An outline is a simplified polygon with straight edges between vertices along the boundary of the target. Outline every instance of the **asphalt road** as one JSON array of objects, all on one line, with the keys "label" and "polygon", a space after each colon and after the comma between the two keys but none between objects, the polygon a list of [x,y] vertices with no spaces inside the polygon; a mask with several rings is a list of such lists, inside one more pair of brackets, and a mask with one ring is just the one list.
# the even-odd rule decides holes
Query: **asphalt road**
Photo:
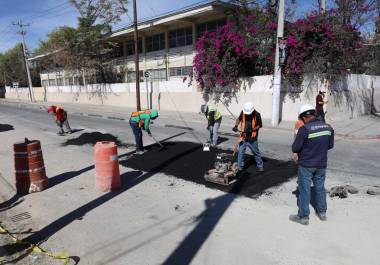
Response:
[{"label": "asphalt road", "polygon": [[[330,171],[347,180],[353,180],[364,181],[367,185],[374,181],[380,182],[380,165],[377,160],[380,154],[380,140],[355,140],[341,139],[337,138],[334,149],[329,153],[329,167]],[[116,137],[119,141],[128,145],[133,145],[133,135],[128,123],[124,121],[77,115],[69,115],[70,124],[73,129],[82,130],[74,134],[78,137],[85,132],[98,132]],[[15,123],[1,126],[15,126],[16,131],[18,123],[33,130],[40,131],[44,134],[48,134],[52,135],[56,133],[57,127],[52,117],[42,110],[25,109],[9,106],[0,105],[0,117],[3,116],[10,118]],[[151,129],[156,138],[160,140],[170,138],[175,141],[192,142],[202,144],[207,138],[207,133],[203,125],[198,123],[181,122],[175,121],[171,124],[161,124],[158,119]],[[285,161],[290,159],[290,147],[292,139],[291,132],[273,129],[264,129],[260,131],[259,141],[261,150],[264,156],[269,158],[280,159]],[[231,132],[222,131],[223,142],[220,148],[233,149],[236,139]],[[144,138],[145,144],[152,144],[154,141],[145,135]],[[182,127],[190,124],[193,130],[182,129]],[[64,141],[66,137],[60,137],[58,141]]]}]

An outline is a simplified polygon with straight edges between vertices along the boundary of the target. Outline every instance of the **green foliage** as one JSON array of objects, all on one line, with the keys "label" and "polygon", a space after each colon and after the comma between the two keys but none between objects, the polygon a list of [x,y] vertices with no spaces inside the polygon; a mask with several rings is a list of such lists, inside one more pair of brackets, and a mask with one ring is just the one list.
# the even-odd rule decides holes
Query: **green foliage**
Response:
[{"label": "green foliage", "polygon": [[75,29],[67,27],[60,28],[49,34],[47,41],[41,43],[39,50],[41,52],[50,53],[50,55],[43,58],[41,62],[44,67],[50,70],[55,68],[59,69],[63,68],[67,70],[80,71],[87,73],[94,73],[100,82],[109,82],[109,76],[113,71],[109,64],[113,56],[114,49],[117,44],[103,37],[111,32],[113,24],[119,21],[122,14],[126,12],[127,0],[69,0],[78,11],[80,15],[78,18],[78,27]]},{"label": "green foliage", "polygon": [[39,47],[34,51],[38,54],[40,54],[56,50],[65,45],[66,42],[74,38],[76,33],[76,29],[71,27],[64,26],[56,29],[51,32],[47,35],[47,40],[41,41],[40,42]]},{"label": "green foliage", "polygon": [[[22,45],[17,43],[14,47],[8,50],[4,53],[0,55],[0,86],[2,87],[6,85],[11,86],[13,82],[18,82],[20,87],[28,87],[28,82],[27,77],[23,55]],[[39,75],[39,70],[35,67],[31,67],[31,72],[32,82],[34,86],[40,86]]]}]

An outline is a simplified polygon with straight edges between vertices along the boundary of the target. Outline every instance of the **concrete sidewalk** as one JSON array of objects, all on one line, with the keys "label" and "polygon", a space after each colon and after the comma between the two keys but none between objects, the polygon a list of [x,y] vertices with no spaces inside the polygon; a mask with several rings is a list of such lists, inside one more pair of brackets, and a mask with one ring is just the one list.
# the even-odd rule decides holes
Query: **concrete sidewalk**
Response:
[{"label": "concrete sidewalk", "polygon": [[[40,102],[32,103],[25,101],[21,101],[9,99],[1,99],[0,104],[16,104],[20,108],[28,108],[37,109],[51,105],[60,105],[67,109],[70,115],[78,115],[100,117],[107,119],[115,119],[128,121],[131,112],[136,110],[132,108],[103,105],[82,104],[62,102]],[[374,116],[361,116],[363,117],[350,119],[332,119],[327,116],[327,122],[332,125],[337,136],[344,139],[363,140],[380,140],[380,117]],[[176,126],[191,129],[205,124],[205,117],[200,113],[192,113],[188,112],[160,110],[160,120],[159,124],[165,126]],[[263,129],[293,131],[294,122],[290,121],[282,121],[278,127],[272,127],[270,120],[263,119]],[[235,118],[232,115],[223,117],[221,129],[224,131],[230,131],[235,122]]]}]

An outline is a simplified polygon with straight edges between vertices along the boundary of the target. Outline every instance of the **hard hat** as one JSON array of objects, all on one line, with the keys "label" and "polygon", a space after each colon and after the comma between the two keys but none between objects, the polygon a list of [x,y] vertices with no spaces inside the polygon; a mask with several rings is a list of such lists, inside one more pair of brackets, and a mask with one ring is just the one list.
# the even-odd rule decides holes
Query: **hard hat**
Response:
[{"label": "hard hat", "polygon": [[153,119],[157,118],[159,115],[157,110],[156,109],[152,109],[150,113],[150,117]]},{"label": "hard hat", "polygon": [[244,102],[243,109],[243,113],[249,115],[254,111],[254,106],[252,102],[246,102],[245,104]]},{"label": "hard hat", "polygon": [[299,110],[298,115],[300,117],[306,115],[315,115],[315,109],[312,105],[308,104],[304,104],[306,105],[302,105]]},{"label": "hard hat", "polygon": [[201,111],[202,113],[206,113],[208,109],[208,107],[205,103],[204,105],[201,105]]}]

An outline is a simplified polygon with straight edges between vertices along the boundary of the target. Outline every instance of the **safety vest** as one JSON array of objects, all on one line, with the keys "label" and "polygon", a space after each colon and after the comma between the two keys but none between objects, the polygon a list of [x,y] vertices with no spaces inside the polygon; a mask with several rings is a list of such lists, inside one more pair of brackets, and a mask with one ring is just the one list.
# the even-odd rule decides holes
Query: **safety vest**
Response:
[{"label": "safety vest", "polygon": [[139,127],[140,128],[144,126],[144,119],[140,119],[140,115],[143,114],[148,114],[148,116],[151,112],[150,108],[145,110],[132,112],[131,117],[131,118],[134,117],[139,117],[138,125]]},{"label": "safety vest", "polygon": [[[54,106],[53,105],[53,111],[55,114],[56,120],[63,121],[67,119],[67,113],[64,109],[63,107],[59,106]],[[55,107],[55,111],[54,108],[54,107]]]},{"label": "safety vest", "polygon": [[[208,113],[215,111],[214,112],[214,120],[216,121],[221,119],[222,117],[221,113],[214,107],[209,107],[208,109]],[[210,115],[208,114],[207,118],[210,119]]]},{"label": "safety vest", "polygon": [[[242,113],[241,129],[240,140],[240,141],[244,141],[244,140],[246,137],[247,139],[246,134],[249,134],[245,132],[246,120],[246,114]],[[252,130],[255,126],[256,128],[256,119],[253,115],[252,124]],[[256,137],[257,135],[257,131],[252,131],[251,136],[252,139]]]}]

